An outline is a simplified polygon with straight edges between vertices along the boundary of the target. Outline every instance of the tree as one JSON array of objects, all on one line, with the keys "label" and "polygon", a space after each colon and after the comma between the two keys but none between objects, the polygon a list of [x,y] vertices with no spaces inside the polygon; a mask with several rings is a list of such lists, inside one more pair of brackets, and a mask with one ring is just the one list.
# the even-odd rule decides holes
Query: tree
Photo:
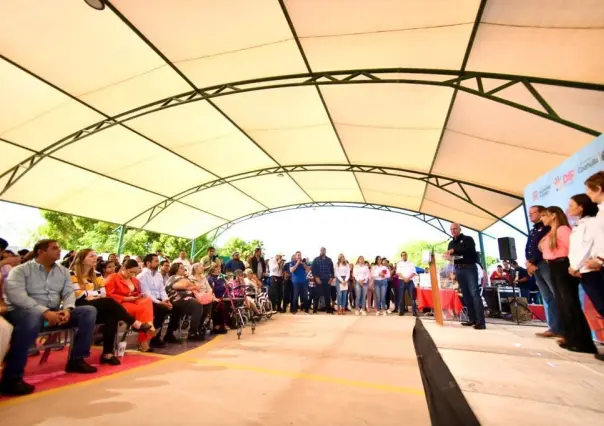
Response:
[{"label": "tree", "polygon": [[247,242],[240,238],[236,237],[232,237],[227,241],[223,247],[217,250],[219,256],[231,257],[232,253],[236,251],[239,252],[242,259],[245,260],[248,256],[253,255],[255,248],[259,247],[264,250],[264,246],[262,241],[258,240],[254,240]]},{"label": "tree", "polygon": [[[119,237],[119,225],[66,214],[41,210],[41,215],[47,222],[40,226],[30,238],[30,245],[43,238],[51,238],[57,240],[64,249],[81,249],[89,247],[100,253],[117,252]],[[188,254],[191,249],[191,240],[137,229],[127,229],[124,235],[121,253],[143,256],[147,253],[154,252],[161,250],[165,256],[174,259],[180,251],[185,250]],[[203,235],[195,240],[196,250],[204,250],[213,243],[207,235]]]},{"label": "tree", "polygon": [[406,252],[410,261],[417,266],[422,267],[428,266],[422,260],[424,250],[425,251],[429,251],[433,249],[436,255],[436,263],[439,268],[448,263],[448,261],[444,260],[440,254],[444,253],[447,249],[448,245],[448,241],[437,243],[428,241],[418,240],[404,244],[396,254],[392,256],[393,262],[397,262],[400,257],[400,253],[404,251]]},{"label": "tree", "polygon": [[496,258],[491,256],[486,256],[486,263],[487,269],[491,266],[498,263],[500,261]]}]

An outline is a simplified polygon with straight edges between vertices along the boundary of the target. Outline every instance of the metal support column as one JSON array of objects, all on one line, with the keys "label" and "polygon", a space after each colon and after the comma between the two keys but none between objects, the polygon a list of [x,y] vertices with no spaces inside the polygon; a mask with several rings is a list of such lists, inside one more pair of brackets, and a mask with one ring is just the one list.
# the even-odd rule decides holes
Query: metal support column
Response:
[{"label": "metal support column", "polygon": [[191,262],[193,261],[196,251],[196,239],[192,239],[194,240],[191,240],[191,245],[190,258]]},{"label": "metal support column", "polygon": [[480,258],[481,264],[485,270],[485,272],[487,268],[486,261],[486,257],[483,238],[483,234],[484,233],[480,232],[478,233],[479,237],[480,252],[481,260]]},{"label": "metal support column", "polygon": [[125,226],[121,225],[119,228],[119,235],[118,244],[117,253],[118,259],[120,255],[121,255],[123,243],[123,240],[125,232]]},{"label": "metal support column", "polygon": [[527,230],[527,234],[530,233],[531,228],[527,210],[527,207],[525,201],[523,201],[522,206],[523,211],[525,219]]}]

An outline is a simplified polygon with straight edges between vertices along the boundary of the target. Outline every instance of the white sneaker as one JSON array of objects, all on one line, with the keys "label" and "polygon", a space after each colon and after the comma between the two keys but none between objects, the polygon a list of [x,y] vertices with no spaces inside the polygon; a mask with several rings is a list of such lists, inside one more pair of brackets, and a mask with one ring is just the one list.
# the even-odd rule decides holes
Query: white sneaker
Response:
[{"label": "white sneaker", "polygon": [[355,315],[358,316],[360,315],[358,310],[355,310]]},{"label": "white sneaker", "polygon": [[376,316],[380,316],[381,312],[380,311],[376,311]]},{"label": "white sneaker", "polygon": [[393,311],[387,310],[384,312],[388,315],[392,314],[392,312]]},{"label": "white sneaker", "polygon": [[363,310],[361,313],[364,317],[365,316],[367,315],[367,312]]},{"label": "white sneaker", "polygon": [[383,314],[383,316],[387,316],[388,315],[387,311],[384,311]]}]

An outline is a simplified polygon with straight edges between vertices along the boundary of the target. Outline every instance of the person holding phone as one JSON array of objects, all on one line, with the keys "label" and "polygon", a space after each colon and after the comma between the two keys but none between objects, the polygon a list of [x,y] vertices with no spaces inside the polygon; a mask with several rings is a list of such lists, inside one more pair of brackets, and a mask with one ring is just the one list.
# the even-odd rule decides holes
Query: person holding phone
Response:
[{"label": "person holding phone", "polygon": [[137,260],[129,259],[123,266],[119,272],[108,277],[105,286],[107,296],[112,298],[122,305],[130,315],[143,324],[148,324],[152,327],[147,331],[140,331],[138,337],[139,351],[144,352],[152,352],[150,345],[150,341],[157,331],[153,326],[153,304],[151,299],[142,294],[140,284],[136,277],[139,271],[139,266]]},{"label": "person holding phone", "polygon": [[307,314],[309,311],[309,286],[307,276],[310,271],[310,268],[302,258],[300,250],[294,254],[294,258],[289,265],[289,269],[291,276],[293,291],[293,298],[290,312],[293,314],[297,313],[299,307],[298,300],[302,299],[302,308]]}]

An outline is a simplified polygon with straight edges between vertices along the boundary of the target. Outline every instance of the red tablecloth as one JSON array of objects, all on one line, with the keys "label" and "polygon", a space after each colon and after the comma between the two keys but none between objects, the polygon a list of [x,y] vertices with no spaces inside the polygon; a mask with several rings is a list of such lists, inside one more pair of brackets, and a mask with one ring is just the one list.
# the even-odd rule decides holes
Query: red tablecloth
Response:
[{"label": "red tablecloth", "polygon": [[542,305],[529,304],[528,307],[532,314],[535,319],[539,319],[543,321],[547,320],[546,319],[546,316],[544,306]]},{"label": "red tablecloth", "polygon": [[[455,314],[459,315],[461,313],[463,306],[455,290],[451,289],[440,289],[440,295],[441,305],[443,310],[453,310]],[[434,308],[432,293],[432,289],[427,289],[421,288],[417,290],[417,299],[418,309],[422,310],[424,308]]]}]

